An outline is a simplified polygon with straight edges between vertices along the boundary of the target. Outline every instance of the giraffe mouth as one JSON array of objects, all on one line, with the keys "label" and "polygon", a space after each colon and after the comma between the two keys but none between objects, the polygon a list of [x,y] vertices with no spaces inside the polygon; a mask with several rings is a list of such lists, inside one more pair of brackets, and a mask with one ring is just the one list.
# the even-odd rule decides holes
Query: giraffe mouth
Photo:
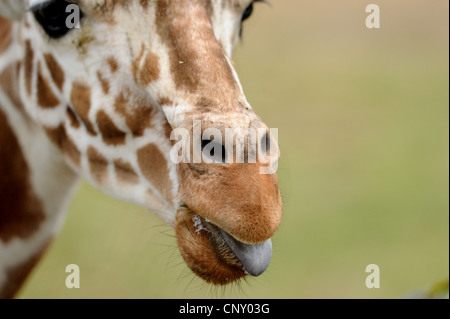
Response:
[{"label": "giraffe mouth", "polygon": [[185,206],[178,210],[176,218],[175,227],[178,245],[183,258],[192,271],[207,282],[219,285],[224,285],[237,280],[247,275],[258,276],[264,272],[268,266],[271,258],[272,250],[272,245],[270,239],[263,243],[251,245],[243,243],[234,238],[221,228],[213,224],[207,219],[200,216]]}]

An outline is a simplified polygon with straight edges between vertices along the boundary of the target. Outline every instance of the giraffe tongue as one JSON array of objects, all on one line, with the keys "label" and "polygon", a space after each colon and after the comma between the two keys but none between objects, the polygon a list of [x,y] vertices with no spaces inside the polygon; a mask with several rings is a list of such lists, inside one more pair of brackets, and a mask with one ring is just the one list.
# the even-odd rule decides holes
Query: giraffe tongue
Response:
[{"label": "giraffe tongue", "polygon": [[267,268],[271,259],[272,253],[272,246],[271,239],[259,244],[252,245],[243,243],[235,239],[230,235],[223,230],[219,228],[222,235],[225,241],[229,247],[233,252],[244,267],[245,271],[252,276],[256,277],[262,274]]}]

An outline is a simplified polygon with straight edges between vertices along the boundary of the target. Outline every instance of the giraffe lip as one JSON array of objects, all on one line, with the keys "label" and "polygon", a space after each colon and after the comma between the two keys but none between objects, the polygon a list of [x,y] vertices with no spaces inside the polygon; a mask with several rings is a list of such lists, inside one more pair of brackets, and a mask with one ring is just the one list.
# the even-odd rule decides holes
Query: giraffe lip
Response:
[{"label": "giraffe lip", "polygon": [[197,231],[205,230],[213,234],[218,245],[225,245],[236,258],[241,265],[246,274],[256,277],[262,274],[267,268],[270,262],[272,254],[272,245],[271,238],[262,243],[256,244],[247,244],[240,241],[235,238],[219,226],[213,224],[208,220],[194,213],[193,221]]}]

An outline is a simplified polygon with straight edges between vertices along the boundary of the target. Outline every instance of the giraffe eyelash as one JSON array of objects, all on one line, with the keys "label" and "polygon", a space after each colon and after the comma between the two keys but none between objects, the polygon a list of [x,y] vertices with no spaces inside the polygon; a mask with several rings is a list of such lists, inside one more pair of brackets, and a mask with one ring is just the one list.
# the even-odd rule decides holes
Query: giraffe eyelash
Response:
[{"label": "giraffe eyelash", "polygon": [[239,38],[242,38],[243,34],[243,25],[246,20],[249,19],[252,14],[254,10],[254,4],[257,3],[264,3],[270,6],[270,2],[267,0],[253,0],[246,8],[242,14],[239,33]]}]

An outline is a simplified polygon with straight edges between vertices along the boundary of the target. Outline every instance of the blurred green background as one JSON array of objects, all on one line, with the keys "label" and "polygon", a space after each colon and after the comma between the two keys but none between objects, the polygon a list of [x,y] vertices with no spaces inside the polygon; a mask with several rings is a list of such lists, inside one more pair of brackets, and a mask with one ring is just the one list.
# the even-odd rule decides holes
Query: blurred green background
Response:
[{"label": "blurred green background", "polygon": [[[244,37],[235,52],[234,61],[250,103],[270,127],[279,128],[279,142],[282,152],[278,173],[285,206],[282,224],[274,239],[274,255],[268,271],[259,278],[252,278],[226,288],[209,287],[192,274],[180,257],[172,229],[145,209],[108,197],[84,183],[71,204],[65,226],[18,296],[24,298],[206,298],[214,297],[259,298],[399,298],[419,290],[430,288],[434,283],[449,276],[449,67],[448,15],[448,0],[305,1],[301,0],[271,0],[272,8],[258,3],[253,17],[245,24]],[[74,263],[81,268],[81,288],[69,290],[65,286],[65,266]],[[365,287],[366,265],[376,263],[381,270],[381,289],[369,289]],[[379,4],[381,11],[381,29],[367,29],[365,7],[371,3]]]}]

